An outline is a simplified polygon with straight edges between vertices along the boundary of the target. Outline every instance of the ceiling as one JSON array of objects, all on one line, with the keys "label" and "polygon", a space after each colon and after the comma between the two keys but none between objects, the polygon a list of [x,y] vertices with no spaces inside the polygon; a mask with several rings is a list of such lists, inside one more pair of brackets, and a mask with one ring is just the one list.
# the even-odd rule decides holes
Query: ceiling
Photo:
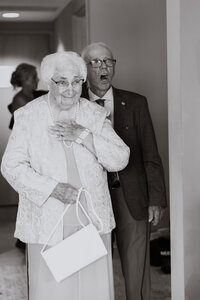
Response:
[{"label": "ceiling", "polygon": [[[29,21],[32,22],[36,21],[37,22],[46,22],[53,21],[71,0],[0,0],[0,22],[25,22]],[[3,18],[1,14],[5,12],[16,12],[20,13],[20,18],[13,19]]]}]

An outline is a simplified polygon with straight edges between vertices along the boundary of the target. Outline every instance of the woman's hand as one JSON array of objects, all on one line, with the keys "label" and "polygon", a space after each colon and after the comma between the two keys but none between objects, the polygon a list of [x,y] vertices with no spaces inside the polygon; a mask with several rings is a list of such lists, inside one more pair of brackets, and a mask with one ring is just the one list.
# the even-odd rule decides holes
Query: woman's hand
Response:
[{"label": "woman's hand", "polygon": [[74,142],[79,136],[84,129],[84,128],[73,121],[70,121],[66,122],[61,122],[63,123],[57,122],[54,126],[50,126],[49,129],[50,134],[51,134],[57,138],[57,140],[62,141],[69,141]]},{"label": "woman's hand", "polygon": [[53,197],[59,200],[65,204],[74,204],[76,201],[78,193],[78,189],[71,185],[66,183],[58,183],[56,187],[54,189],[50,196],[51,197]]}]

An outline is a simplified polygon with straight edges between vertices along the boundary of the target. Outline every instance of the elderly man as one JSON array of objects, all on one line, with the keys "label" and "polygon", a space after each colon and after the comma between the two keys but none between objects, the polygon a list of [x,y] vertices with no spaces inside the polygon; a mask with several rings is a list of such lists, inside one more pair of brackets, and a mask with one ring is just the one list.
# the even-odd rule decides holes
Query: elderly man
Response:
[{"label": "elderly man", "polygon": [[102,43],[93,43],[84,48],[82,52],[82,56],[87,64],[88,74],[87,78],[89,89],[83,90],[82,96],[103,106],[110,111],[110,118],[116,132],[131,149],[131,153],[128,166],[123,170],[117,173],[112,173],[108,174],[111,196],[116,222],[116,239],[121,261],[123,274],[125,279],[126,295],[127,300],[150,300],[150,283],[149,242],[149,222],[156,226],[161,219],[166,202],[166,196],[163,167],[158,151],[153,127],[146,98],[135,93],[114,88],[111,83],[114,75],[116,62],[111,51],[108,46]]}]

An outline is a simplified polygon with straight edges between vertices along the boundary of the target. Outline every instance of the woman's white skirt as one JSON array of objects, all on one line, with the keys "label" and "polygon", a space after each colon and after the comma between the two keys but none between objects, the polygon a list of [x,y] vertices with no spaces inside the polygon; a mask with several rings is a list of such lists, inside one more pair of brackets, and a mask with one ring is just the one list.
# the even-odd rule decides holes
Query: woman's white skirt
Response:
[{"label": "woman's white skirt", "polygon": [[[108,251],[108,255],[107,255],[62,281],[61,283],[57,283],[48,268],[40,253],[42,245],[36,244],[28,244],[28,257],[27,261],[28,269],[28,288],[29,300],[106,300],[114,300],[113,270],[112,265],[111,242],[111,234],[102,235],[102,239]],[[79,225],[75,213],[75,205],[71,205],[64,219],[64,236],[67,236],[78,229],[76,228],[81,226]]]}]

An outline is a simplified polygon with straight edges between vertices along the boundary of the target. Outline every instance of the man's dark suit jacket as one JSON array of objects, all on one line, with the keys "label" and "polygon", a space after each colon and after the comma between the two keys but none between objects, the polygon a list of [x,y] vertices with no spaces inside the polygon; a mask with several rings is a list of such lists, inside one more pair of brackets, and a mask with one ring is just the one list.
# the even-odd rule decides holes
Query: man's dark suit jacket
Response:
[{"label": "man's dark suit jacket", "polygon": [[[148,219],[148,206],[151,205],[166,206],[166,192],[165,188],[163,166],[158,151],[153,127],[146,98],[138,94],[131,92],[117,89],[113,87],[114,103],[114,128],[117,133],[130,148],[130,158],[128,166],[123,170],[119,172],[120,183],[124,193],[127,204],[132,216],[137,220]],[[88,99],[88,93],[86,89],[83,89],[82,96]]]}]

